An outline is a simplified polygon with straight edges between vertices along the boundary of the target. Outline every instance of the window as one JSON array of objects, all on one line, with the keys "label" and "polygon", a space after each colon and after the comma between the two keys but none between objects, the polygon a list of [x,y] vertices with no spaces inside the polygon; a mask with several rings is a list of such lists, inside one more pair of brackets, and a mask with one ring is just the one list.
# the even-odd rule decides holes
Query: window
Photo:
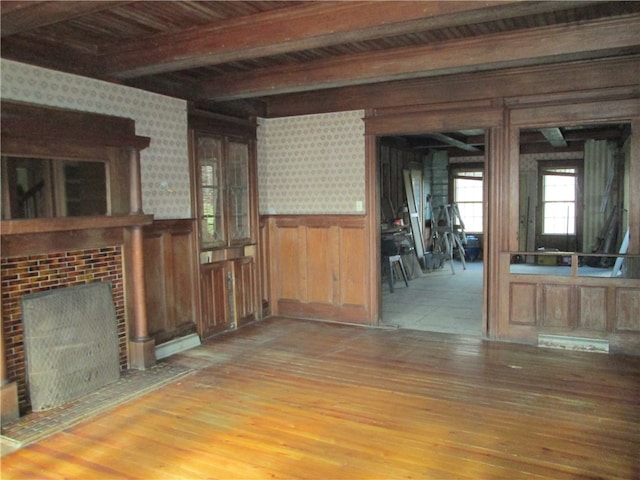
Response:
[{"label": "window", "polygon": [[200,187],[201,240],[203,246],[209,247],[224,245],[225,235],[223,216],[223,194],[221,169],[222,165],[222,138],[204,135],[197,138],[197,153]]},{"label": "window", "polygon": [[457,203],[461,218],[464,223],[466,232],[482,233],[483,229],[483,174],[482,170],[471,170],[465,171],[459,170],[454,173],[453,185],[454,197],[454,203]]},{"label": "window", "polygon": [[228,137],[197,133],[196,138],[196,154],[199,189],[199,209],[201,246],[205,249],[245,244],[251,240],[249,162],[250,158],[248,141],[235,140]]},{"label": "window", "polygon": [[229,197],[230,234],[232,242],[247,240],[250,238],[249,196],[249,153],[247,143],[231,141],[228,144],[227,185]]},{"label": "window", "polygon": [[551,235],[555,234],[572,235],[576,234],[576,179],[577,169],[573,167],[562,168],[560,167],[546,167],[542,169],[542,234]]}]

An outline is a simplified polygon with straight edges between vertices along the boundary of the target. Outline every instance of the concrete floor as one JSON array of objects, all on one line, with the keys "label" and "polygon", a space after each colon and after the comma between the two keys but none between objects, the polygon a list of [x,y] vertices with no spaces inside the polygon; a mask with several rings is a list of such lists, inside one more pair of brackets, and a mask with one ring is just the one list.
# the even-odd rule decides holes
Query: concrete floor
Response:
[{"label": "concrete floor", "polygon": [[459,334],[479,337],[482,333],[482,304],[483,266],[481,261],[467,263],[467,270],[463,269],[460,262],[454,261],[454,274],[452,274],[450,264],[446,261],[444,268],[428,273],[409,281],[409,288],[400,280],[395,282],[394,293],[390,293],[388,282],[384,279],[382,285],[383,300],[382,315],[382,325],[417,330]]}]

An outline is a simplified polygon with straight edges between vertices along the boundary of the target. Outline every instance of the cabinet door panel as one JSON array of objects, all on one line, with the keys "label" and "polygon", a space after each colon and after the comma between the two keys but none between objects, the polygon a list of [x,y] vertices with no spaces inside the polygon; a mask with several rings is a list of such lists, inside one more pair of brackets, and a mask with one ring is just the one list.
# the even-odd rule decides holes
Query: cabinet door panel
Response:
[{"label": "cabinet door panel", "polygon": [[256,319],[256,263],[253,257],[245,257],[234,262],[234,272],[235,288],[234,303],[239,326],[243,325]]},{"label": "cabinet door panel", "polygon": [[201,271],[202,305],[202,319],[200,327],[200,335],[205,338],[215,333],[229,329],[231,326],[231,316],[229,310],[229,291],[227,281],[228,268],[226,262],[222,262],[209,265]]}]

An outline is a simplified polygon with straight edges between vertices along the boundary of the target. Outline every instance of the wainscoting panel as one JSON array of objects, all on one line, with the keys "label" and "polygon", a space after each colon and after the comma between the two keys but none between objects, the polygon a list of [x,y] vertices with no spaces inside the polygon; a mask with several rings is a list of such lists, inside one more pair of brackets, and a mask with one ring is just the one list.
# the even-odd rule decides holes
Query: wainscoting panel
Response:
[{"label": "wainscoting panel", "polygon": [[500,258],[505,275],[498,293],[501,302],[496,339],[537,344],[539,335],[546,334],[608,341],[612,352],[637,353],[640,348],[640,279],[582,276],[563,276],[507,273],[512,254],[503,254]]},{"label": "wainscoting panel", "polygon": [[579,311],[578,326],[585,329],[596,330],[605,330],[607,327],[607,312],[608,308],[607,295],[607,289],[603,287],[579,287]]},{"label": "wainscoting panel", "polygon": [[619,288],[616,293],[616,309],[617,313],[616,320],[616,329],[620,330],[635,331],[640,331],[640,289],[624,288]]},{"label": "wainscoting panel", "polygon": [[330,320],[351,323],[369,323],[371,307],[367,301],[371,278],[367,264],[369,256],[367,237],[365,231],[365,217],[356,215],[296,216],[262,217],[270,226],[270,245],[269,268],[271,281],[270,302],[273,314]]},{"label": "wainscoting panel", "polygon": [[146,294],[146,303],[149,333],[156,340],[156,345],[196,331],[196,296],[197,288],[194,273],[195,263],[193,241],[193,220],[157,220],[151,225],[144,227],[144,255]]},{"label": "wainscoting panel", "polygon": [[573,304],[572,299],[573,288],[570,286],[550,284],[545,284],[542,289],[543,295],[543,311],[544,319],[543,321],[545,326],[560,327],[570,327],[573,318],[572,311]]},{"label": "wainscoting panel", "polygon": [[511,283],[509,299],[510,310],[509,319],[511,324],[530,325],[535,325],[537,312],[536,291],[536,285],[515,283]]}]

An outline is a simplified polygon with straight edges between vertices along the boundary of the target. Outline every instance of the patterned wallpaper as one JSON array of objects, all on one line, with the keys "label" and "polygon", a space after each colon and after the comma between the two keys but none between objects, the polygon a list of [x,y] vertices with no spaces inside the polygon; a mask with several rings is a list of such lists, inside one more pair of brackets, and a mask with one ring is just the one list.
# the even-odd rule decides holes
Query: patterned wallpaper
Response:
[{"label": "patterned wallpaper", "polygon": [[519,156],[520,162],[520,172],[527,171],[537,172],[538,168],[538,161],[547,160],[568,160],[583,159],[585,154],[581,151],[576,151],[575,152],[549,153],[523,154]]},{"label": "patterned wallpaper", "polygon": [[258,130],[258,158],[259,208],[261,214],[357,214],[365,212],[365,151],[363,111],[344,112],[260,120]]},{"label": "patterned wallpaper", "polygon": [[137,135],[151,137],[150,147],[141,152],[141,169],[143,208],[145,213],[154,215],[158,218],[187,218],[191,217],[188,150],[187,109],[185,101],[119,85],[0,59],[0,96],[5,99],[131,118],[135,120]]}]

